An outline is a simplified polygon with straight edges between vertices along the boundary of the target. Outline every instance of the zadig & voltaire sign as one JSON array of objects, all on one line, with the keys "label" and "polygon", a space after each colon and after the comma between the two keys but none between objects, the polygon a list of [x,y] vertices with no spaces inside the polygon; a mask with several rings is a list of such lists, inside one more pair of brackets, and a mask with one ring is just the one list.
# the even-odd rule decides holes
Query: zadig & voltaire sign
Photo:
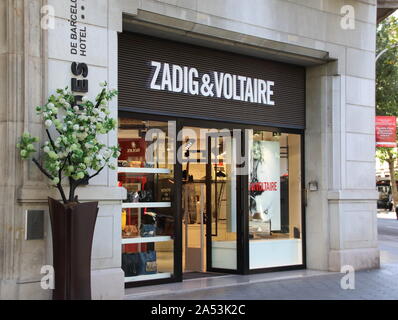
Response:
[{"label": "zadig & voltaire sign", "polygon": [[194,95],[199,95],[207,97],[223,98],[229,100],[234,100],[266,105],[274,106],[273,95],[273,90],[274,82],[255,78],[216,71],[209,73],[200,74],[197,68],[177,65],[155,61],[151,61],[150,64],[153,69],[152,76],[150,83],[150,89],[155,90]]}]

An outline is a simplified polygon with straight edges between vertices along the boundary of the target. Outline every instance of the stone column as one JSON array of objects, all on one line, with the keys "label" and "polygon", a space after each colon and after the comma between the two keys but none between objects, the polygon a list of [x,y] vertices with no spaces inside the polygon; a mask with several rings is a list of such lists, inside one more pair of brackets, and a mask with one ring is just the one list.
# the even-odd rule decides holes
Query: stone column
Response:
[{"label": "stone column", "polygon": [[[345,69],[346,61],[351,58],[344,48],[337,61],[321,66],[307,69],[307,112],[306,151],[306,187],[310,181],[317,181],[320,189],[314,192],[307,191],[308,206],[306,211],[307,229],[307,260],[308,268],[334,271],[340,271],[343,266],[350,265],[356,270],[378,268],[380,263],[377,236],[375,176],[368,173],[375,171],[374,158],[374,79],[371,71],[374,66],[374,57],[372,53],[357,51],[350,63],[363,66],[356,70],[352,65]],[[365,65],[370,71],[366,74],[351,76],[360,70],[365,70]],[[364,61],[366,56],[371,56],[373,60]]]},{"label": "stone column", "polygon": [[18,137],[26,130],[38,136],[42,135],[41,127],[35,117],[34,106],[40,104],[44,98],[46,83],[46,67],[45,63],[46,49],[46,37],[40,26],[40,9],[45,3],[41,0],[5,0],[0,3],[0,139],[1,154],[0,159],[0,191],[1,199],[0,224],[0,299],[43,299],[49,297],[49,292],[40,289],[40,267],[46,264],[46,249],[45,240],[24,241],[25,212],[27,208],[34,209],[46,209],[44,204],[30,202],[27,206],[18,201],[19,193],[23,186],[39,188],[46,188],[42,178],[33,168],[33,164],[21,161],[16,146]]},{"label": "stone column", "polygon": [[[51,291],[42,289],[40,285],[42,265],[52,265],[52,254],[51,235],[47,203],[47,196],[59,198],[56,190],[48,188],[47,182],[32,163],[22,161],[16,148],[17,138],[25,131],[44,138],[44,132],[40,120],[36,115],[35,106],[43,104],[56,88],[70,86],[71,73],[70,65],[73,60],[67,56],[69,40],[68,35],[68,13],[70,9],[70,1],[36,0],[5,0],[0,2],[0,151],[0,190],[1,200],[0,223],[0,299],[50,299]],[[100,209],[94,236],[92,263],[92,291],[93,299],[122,299],[124,294],[124,281],[121,266],[121,200],[125,195],[124,189],[118,188],[116,172],[105,169],[102,174],[92,181],[89,186],[81,188],[78,192],[80,201],[99,201]],[[85,18],[89,20],[88,29],[91,53],[96,55],[96,61],[87,61],[90,67],[90,82],[93,90],[88,93],[91,98],[99,89],[98,82],[107,80],[112,88],[117,88],[117,33],[108,31],[108,0],[88,1],[89,7]],[[29,209],[45,210],[45,239],[25,241],[25,212]],[[41,9],[44,5],[51,5],[55,10],[55,29],[43,30],[40,23],[42,18]],[[117,132],[104,137],[106,143],[114,146],[117,142]],[[117,118],[117,100],[111,104],[112,116]]]}]

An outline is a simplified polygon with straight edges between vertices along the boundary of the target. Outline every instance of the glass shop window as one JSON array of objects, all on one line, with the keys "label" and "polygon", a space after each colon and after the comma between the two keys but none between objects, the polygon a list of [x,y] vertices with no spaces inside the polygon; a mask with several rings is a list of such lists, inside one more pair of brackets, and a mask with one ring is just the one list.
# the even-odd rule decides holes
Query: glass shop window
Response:
[{"label": "glass shop window", "polygon": [[249,154],[250,158],[249,177],[249,231],[250,269],[261,269],[265,268],[298,265],[303,264],[302,245],[302,199],[301,156],[301,136],[293,134],[284,134],[261,131],[251,130],[249,136]]},{"label": "glass shop window", "polygon": [[122,252],[122,268],[125,273],[125,283],[171,278],[173,274],[174,264],[174,212],[173,208],[174,200],[174,168],[171,156],[175,154],[172,148],[174,144],[168,133],[168,122],[146,121],[127,118],[120,118],[118,136],[121,153],[118,163],[118,184],[127,190],[127,198],[124,202],[121,214]]}]

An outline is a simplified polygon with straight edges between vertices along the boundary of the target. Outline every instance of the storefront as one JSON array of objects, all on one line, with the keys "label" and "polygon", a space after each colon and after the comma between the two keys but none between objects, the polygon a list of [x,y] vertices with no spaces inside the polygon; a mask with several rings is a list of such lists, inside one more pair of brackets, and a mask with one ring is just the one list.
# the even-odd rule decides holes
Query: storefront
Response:
[{"label": "storefront", "polygon": [[119,35],[119,127],[118,138],[122,151],[119,160],[118,183],[127,189],[129,195],[123,204],[122,223],[122,268],[125,273],[126,286],[132,286],[183,280],[202,275],[234,273],[243,274],[305,267],[305,230],[303,198],[303,157],[305,121],[305,68],[297,66],[134,33],[125,32]]},{"label": "storefront", "polygon": [[[121,94],[109,104],[111,116],[119,121],[119,130],[102,137],[105,144],[113,146],[119,142],[123,149],[118,170],[105,169],[78,192],[81,202],[100,201],[92,248],[92,295],[94,299],[124,299],[125,287],[181,280],[203,274],[247,273],[296,268],[339,272],[347,265],[357,270],[378,268],[380,264],[377,233],[374,149],[375,145],[375,4],[368,1],[350,1],[356,15],[354,29],[347,29],[338,1],[253,1],[249,6],[245,1],[95,0],[45,0],[33,1],[6,1],[0,7],[0,30],[8,30],[0,39],[0,97],[3,102],[0,120],[2,159],[2,218],[0,222],[0,260],[5,261],[0,272],[0,299],[49,299],[52,291],[41,288],[42,267],[53,265],[47,198],[59,196],[31,163],[22,162],[15,147],[19,137],[27,130],[35,136],[46,136],[34,107],[42,104],[59,88],[71,87],[77,97],[95,99],[104,80]],[[26,239],[28,211],[42,214],[41,239]],[[157,229],[153,228],[150,212],[157,216]],[[126,262],[131,268],[125,276]]]}]

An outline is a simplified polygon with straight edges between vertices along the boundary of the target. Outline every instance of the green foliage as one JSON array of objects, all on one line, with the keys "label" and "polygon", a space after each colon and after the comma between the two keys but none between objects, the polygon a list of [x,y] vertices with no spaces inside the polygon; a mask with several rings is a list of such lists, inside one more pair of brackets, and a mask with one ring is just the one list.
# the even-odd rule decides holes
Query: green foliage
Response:
[{"label": "green foliage", "polygon": [[39,140],[37,137],[33,137],[28,133],[26,131],[20,139],[20,142],[17,144],[17,148],[21,149],[20,154],[23,159],[29,159],[33,153],[37,152],[33,144],[39,142]]},{"label": "green foliage", "polygon": [[387,49],[380,57],[377,62],[376,67],[377,72],[376,77],[376,111],[377,115],[398,116],[398,21],[396,17],[392,16],[380,23],[377,33],[376,46],[377,44],[377,52],[379,53],[386,49]]},{"label": "green foliage", "polygon": [[[376,114],[386,116],[398,116],[398,20],[393,15],[383,21],[379,26],[377,32],[376,44],[378,53],[384,52],[377,61],[376,66]],[[395,149],[391,148],[377,148],[376,156],[383,162],[390,162],[397,159],[397,153]]]},{"label": "green foliage", "polygon": [[82,103],[78,106],[74,104],[75,98],[68,88],[56,90],[56,94],[51,95],[45,105],[36,107],[37,114],[41,117],[46,129],[48,140],[44,142],[41,148],[43,155],[43,165],[32,157],[37,152],[33,144],[39,142],[38,138],[32,136],[28,133],[24,133],[17,146],[23,159],[32,159],[43,173],[50,179],[53,185],[57,186],[64,198],[62,187],[62,178],[69,178],[70,187],[73,191],[70,195],[69,202],[74,200],[74,190],[79,185],[95,176],[106,166],[112,169],[116,169],[114,162],[119,156],[119,146],[108,147],[100,141],[100,136],[108,133],[116,128],[117,122],[110,115],[108,104],[117,94],[117,90],[108,90],[104,82],[102,91],[96,98],[94,102],[84,97]]},{"label": "green foliage", "polygon": [[378,149],[377,147],[376,154],[377,158],[383,163],[383,162],[387,162],[394,161],[398,158],[398,154],[396,149],[394,148],[389,148],[379,147]]}]

